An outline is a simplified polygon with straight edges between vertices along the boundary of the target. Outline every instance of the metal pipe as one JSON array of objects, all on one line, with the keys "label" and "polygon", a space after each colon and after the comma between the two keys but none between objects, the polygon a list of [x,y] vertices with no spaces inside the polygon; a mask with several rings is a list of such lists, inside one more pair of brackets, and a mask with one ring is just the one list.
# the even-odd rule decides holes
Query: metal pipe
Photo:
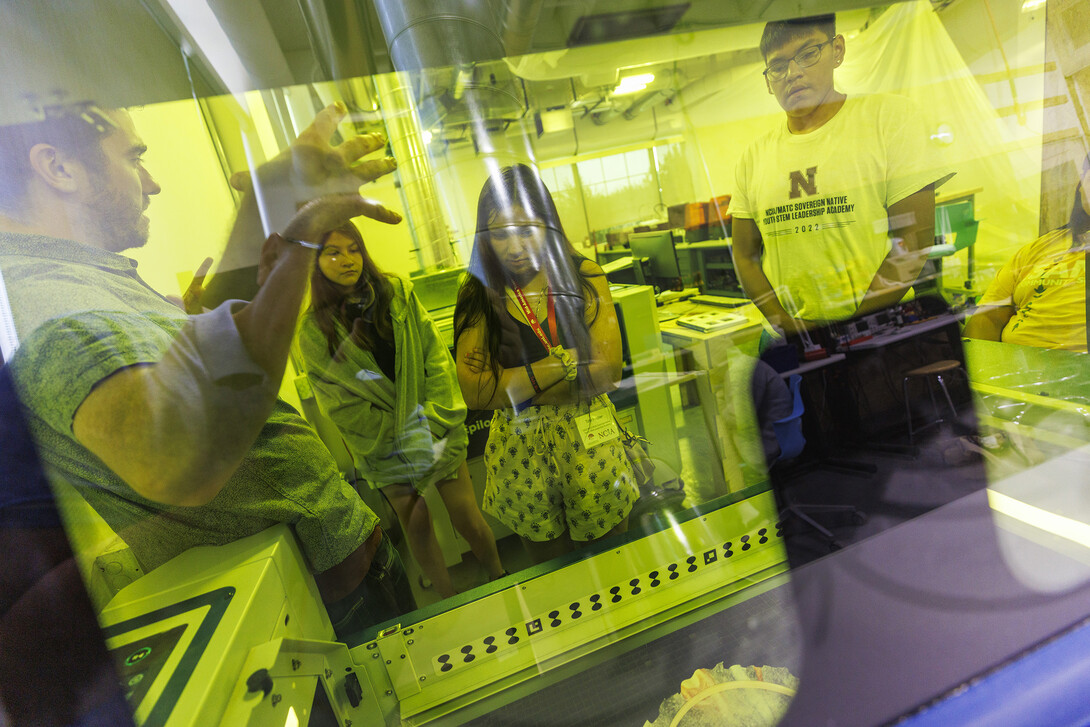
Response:
[{"label": "metal pipe", "polygon": [[[454,258],[435,183],[435,174],[422,137],[423,130],[414,99],[440,96],[443,91],[458,91],[456,101],[469,109],[470,127],[476,141],[483,149],[492,147],[495,141],[488,130],[489,104],[485,101],[498,93],[511,95],[507,89],[478,86],[472,82],[474,64],[482,61],[503,59],[505,53],[488,0],[445,0],[441,3],[424,0],[375,0],[375,8],[388,44],[392,63],[399,73],[375,78],[379,101],[387,124],[388,138],[399,165],[407,213],[423,266],[454,264]],[[454,72],[452,88],[428,88],[429,74],[419,74],[421,88],[414,90],[409,86],[405,72],[451,67]]]},{"label": "metal pipe", "polygon": [[408,74],[393,73],[374,76],[375,89],[386,127],[387,139],[398,165],[398,172],[407,220],[416,245],[419,262],[422,268],[452,266],[455,261],[434,181],[435,175],[423,136],[423,131]]},{"label": "metal pipe", "polygon": [[538,21],[544,0],[505,0],[504,5],[505,11],[502,23],[503,33],[502,41],[507,57],[511,57],[523,55],[529,51],[534,31]]},{"label": "metal pipe", "polygon": [[612,108],[605,111],[592,114],[591,118],[594,124],[600,126],[604,126],[620,115],[620,111],[614,108]]},{"label": "metal pipe", "polygon": [[487,0],[445,0],[442,4],[421,0],[376,0],[375,7],[386,38],[395,70],[405,71],[454,66],[487,60],[497,60],[504,58],[504,45],[496,29],[490,6]]},{"label": "metal pipe", "polygon": [[670,101],[677,92],[675,89],[661,89],[652,92],[635,101],[624,113],[625,120],[632,120],[648,108],[654,105]]}]

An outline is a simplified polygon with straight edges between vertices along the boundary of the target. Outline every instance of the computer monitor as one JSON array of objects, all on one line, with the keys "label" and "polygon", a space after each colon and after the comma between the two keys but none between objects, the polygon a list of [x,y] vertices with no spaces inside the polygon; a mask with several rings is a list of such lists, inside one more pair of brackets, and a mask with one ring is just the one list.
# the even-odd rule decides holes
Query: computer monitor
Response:
[{"label": "computer monitor", "polygon": [[669,230],[634,233],[629,235],[629,245],[634,258],[649,258],[651,262],[651,275],[657,278],[674,279],[681,277],[672,235]]},{"label": "computer monitor", "polygon": [[414,289],[420,301],[429,312],[434,312],[455,305],[459,288],[466,270],[465,268],[454,268],[429,272],[419,271],[410,274]]}]

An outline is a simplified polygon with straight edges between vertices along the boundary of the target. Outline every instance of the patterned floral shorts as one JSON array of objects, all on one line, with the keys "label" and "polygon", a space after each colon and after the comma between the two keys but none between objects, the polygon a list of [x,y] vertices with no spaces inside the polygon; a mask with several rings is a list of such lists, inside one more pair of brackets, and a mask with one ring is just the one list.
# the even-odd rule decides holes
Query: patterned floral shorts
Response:
[{"label": "patterned floral shorts", "polygon": [[573,541],[586,541],[601,537],[622,521],[631,510],[639,495],[631,468],[620,440],[616,439],[589,449],[583,447],[575,421],[578,416],[611,404],[604,395],[590,402],[563,406],[551,405],[531,406],[517,413],[510,410],[495,411],[484,455],[487,479],[482,508],[524,539],[540,542],[559,538],[567,529]]}]

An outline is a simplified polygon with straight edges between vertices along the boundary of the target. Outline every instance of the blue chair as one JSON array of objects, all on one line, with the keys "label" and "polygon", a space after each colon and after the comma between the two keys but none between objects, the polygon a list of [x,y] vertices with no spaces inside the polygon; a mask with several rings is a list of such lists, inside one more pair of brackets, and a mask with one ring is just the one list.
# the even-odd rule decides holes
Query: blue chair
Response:
[{"label": "blue chair", "polygon": [[792,412],[787,416],[772,423],[775,435],[781,451],[775,460],[779,462],[793,459],[800,455],[805,447],[806,441],[802,431],[802,423],[801,419],[804,412],[804,406],[801,394],[801,387],[802,377],[798,374],[792,374],[789,379],[788,387],[793,403]]},{"label": "blue chair", "polygon": [[[810,463],[803,463],[796,468],[789,463],[804,451],[806,441],[802,431],[802,417],[804,413],[804,404],[801,393],[802,376],[795,374],[789,377],[788,387],[793,401],[792,412],[787,416],[773,422],[773,426],[780,452],[773,464],[773,470],[778,475],[773,479],[782,485],[815,467]],[[777,493],[781,503],[780,522],[783,527],[793,518],[805,524],[821,536],[832,551],[841,547],[832,532],[814,520],[810,514],[827,513],[849,514],[855,523],[860,524],[865,520],[864,514],[852,505],[805,504],[792,502],[785,487],[780,486]]]}]

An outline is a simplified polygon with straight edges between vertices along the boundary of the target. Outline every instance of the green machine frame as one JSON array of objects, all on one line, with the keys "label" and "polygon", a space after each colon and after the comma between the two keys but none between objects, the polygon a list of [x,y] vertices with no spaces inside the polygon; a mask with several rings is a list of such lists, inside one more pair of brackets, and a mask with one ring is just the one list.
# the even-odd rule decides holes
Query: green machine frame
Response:
[{"label": "green machine frame", "polygon": [[[975,289],[975,245],[979,224],[975,217],[975,196],[979,189],[955,193],[937,198],[935,208],[935,228],[936,238],[945,241],[933,246],[929,252],[929,259],[935,260],[941,272],[941,259],[966,250],[966,274],[961,286],[943,286],[947,290],[965,296],[969,303],[975,302],[981,292]],[[951,236],[954,243],[945,243]]]},{"label": "green machine frame", "polygon": [[753,488],[726,496],[712,508],[664,516],[664,529],[624,542],[606,543],[594,554],[577,553],[553,567],[537,567],[461,596],[436,608],[410,613],[403,622],[382,626],[353,648],[334,641],[331,627],[295,539],[287,527],[280,526],[227,546],[193,548],[118,593],[101,615],[109,647],[121,663],[150,644],[141,688],[128,694],[138,725],[226,725],[307,724],[316,708],[332,714],[340,725],[461,723],[650,640],[783,582],[787,568],[774,499],[768,490]]}]

